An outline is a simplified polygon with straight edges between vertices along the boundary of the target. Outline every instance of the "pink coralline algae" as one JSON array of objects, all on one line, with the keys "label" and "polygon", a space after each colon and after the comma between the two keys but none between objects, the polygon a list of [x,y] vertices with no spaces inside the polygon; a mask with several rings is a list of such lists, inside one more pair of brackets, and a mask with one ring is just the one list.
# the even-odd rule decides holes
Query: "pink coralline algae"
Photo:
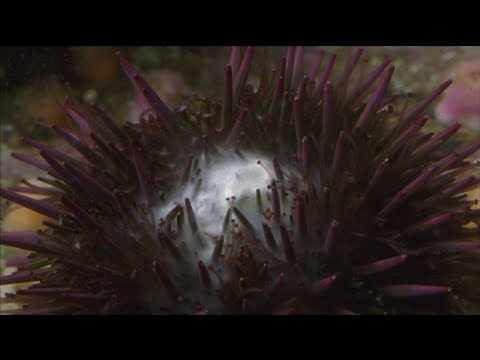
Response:
[{"label": "pink coralline algae", "polygon": [[439,120],[445,123],[450,123],[459,122],[466,127],[480,132],[480,59],[459,63],[453,70],[454,77],[452,86],[447,90],[442,100],[438,105],[436,109],[436,114]]}]

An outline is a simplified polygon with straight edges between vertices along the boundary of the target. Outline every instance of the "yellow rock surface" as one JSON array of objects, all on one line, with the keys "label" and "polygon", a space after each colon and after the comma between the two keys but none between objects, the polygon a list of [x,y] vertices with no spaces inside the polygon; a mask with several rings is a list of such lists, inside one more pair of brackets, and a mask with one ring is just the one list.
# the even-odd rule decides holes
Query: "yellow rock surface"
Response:
[{"label": "yellow rock surface", "polygon": [[37,213],[33,211],[26,208],[19,207],[9,212],[5,218],[2,224],[2,230],[8,232],[33,231],[43,227],[42,222],[49,219],[45,216]]},{"label": "yellow rock surface", "polygon": [[[8,232],[31,231],[35,231],[43,227],[42,222],[49,219],[49,218],[41,214],[35,212],[31,210],[15,204],[10,206],[5,217],[2,222],[1,227],[2,231]],[[22,193],[22,195],[35,199],[41,199],[47,197],[45,196],[26,193]],[[30,182],[35,183],[35,180],[30,180]]]},{"label": "yellow rock surface", "polygon": [[[477,199],[478,201],[477,205],[473,205],[471,209],[475,209],[480,208],[480,188],[478,188],[474,190],[469,192],[468,195],[467,199],[469,200],[473,200]],[[471,222],[467,224],[466,223],[465,227],[469,228],[473,228],[478,226],[475,223]]]}]

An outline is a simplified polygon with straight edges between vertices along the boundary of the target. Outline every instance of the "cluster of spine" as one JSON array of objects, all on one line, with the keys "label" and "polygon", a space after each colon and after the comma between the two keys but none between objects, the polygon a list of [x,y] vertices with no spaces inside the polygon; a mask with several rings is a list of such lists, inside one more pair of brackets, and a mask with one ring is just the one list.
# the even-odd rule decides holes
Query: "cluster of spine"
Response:
[{"label": "cluster of spine", "polygon": [[[76,158],[25,137],[24,142],[40,150],[43,161],[19,153],[13,156],[45,171],[50,176],[37,178],[49,186],[41,187],[24,181],[25,186],[2,190],[0,196],[51,218],[38,233],[1,233],[1,244],[31,251],[29,257],[11,262],[20,269],[16,273],[1,277],[1,284],[39,281],[3,300],[23,305],[16,313],[29,314],[58,313],[253,314],[365,314],[466,313],[469,304],[480,301],[475,279],[480,274],[480,209],[471,209],[475,202],[466,200],[465,192],[479,187],[479,179],[472,175],[479,164],[466,160],[480,148],[480,140],[453,153],[443,153],[440,148],[460,127],[456,124],[437,134],[420,132],[428,119],[424,114],[429,105],[451,84],[448,80],[415,106],[405,105],[398,115],[393,112],[394,97],[387,90],[394,68],[388,59],[364,77],[355,76],[354,71],[363,51],[355,50],[334,82],[332,77],[336,55],[322,52],[306,76],[303,64],[303,47],[289,47],[276,70],[262,72],[258,89],[248,84],[254,48],[233,47],[229,64],[225,69],[223,99],[203,98],[170,111],[137,71],[119,54],[119,62],[142,98],[145,110],[138,122],[119,127],[98,105],[87,107],[68,97],[64,109],[79,127],[74,133],[53,125],[53,129],[80,154]],[[251,189],[258,206],[256,215],[246,213],[230,199],[221,234],[211,237],[202,232],[189,198],[178,204],[166,203],[169,193],[193,180],[194,175],[208,170],[208,159],[233,154],[241,160],[245,151],[271,157],[274,171],[268,197],[262,196],[263,189]],[[166,218],[156,219],[154,208],[171,206]],[[262,232],[251,224],[252,217],[262,218]],[[47,199],[34,200],[21,193],[47,195]],[[198,168],[199,158],[207,158],[207,168]],[[197,180],[196,191],[201,191],[201,176]]]}]

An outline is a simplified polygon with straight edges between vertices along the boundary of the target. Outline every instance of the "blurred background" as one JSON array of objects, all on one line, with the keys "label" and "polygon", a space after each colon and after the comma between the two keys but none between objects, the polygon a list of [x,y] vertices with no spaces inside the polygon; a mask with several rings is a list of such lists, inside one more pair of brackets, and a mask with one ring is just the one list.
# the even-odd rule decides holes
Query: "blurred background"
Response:
[{"label": "blurred background", "polygon": [[[201,96],[218,95],[222,93],[224,65],[229,57],[229,48],[218,47],[184,46],[153,47],[149,46],[82,46],[40,47],[0,47],[0,184],[2,188],[17,185],[23,178],[32,179],[40,175],[35,168],[24,164],[10,157],[13,151],[37,156],[31,148],[22,146],[21,137],[28,136],[61,148],[64,144],[55,139],[49,127],[54,124],[66,127],[71,125],[61,107],[66,95],[72,95],[84,103],[96,102],[106,108],[120,124],[131,118],[134,111],[134,92],[119,66],[115,54],[118,50],[137,67],[168,106],[172,107],[194,94]],[[472,141],[480,136],[480,47],[464,46],[418,47],[377,46],[365,48],[361,63],[373,66],[380,63],[386,57],[391,58],[396,68],[392,81],[391,91],[404,95],[408,93],[415,99],[419,99],[448,78],[452,78],[454,83],[431,111],[433,121],[428,122],[427,131],[442,129],[447,124],[459,122],[463,125],[455,144]],[[39,228],[43,219],[34,213],[9,204],[1,198],[0,202],[1,230],[6,231],[29,231]],[[312,64],[320,48],[338,53],[336,69],[342,68],[342,61],[353,48],[327,46],[323,47],[306,47],[305,65]],[[279,59],[286,48],[276,47],[270,49],[257,47],[253,66],[258,70],[265,59]],[[0,247],[0,273],[5,274],[13,270],[5,267],[5,260],[13,253],[12,249]],[[12,290],[6,286],[2,286],[1,295]],[[249,79],[254,83],[259,79]]]}]

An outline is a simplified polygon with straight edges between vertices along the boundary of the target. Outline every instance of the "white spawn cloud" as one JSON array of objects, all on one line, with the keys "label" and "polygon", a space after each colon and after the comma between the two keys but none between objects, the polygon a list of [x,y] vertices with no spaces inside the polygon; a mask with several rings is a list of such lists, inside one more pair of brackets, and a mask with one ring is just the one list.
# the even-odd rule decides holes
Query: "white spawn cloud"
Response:
[{"label": "white spawn cloud", "polygon": [[[249,220],[257,231],[262,232],[262,216],[258,210],[256,200],[256,189],[260,189],[265,208],[267,195],[269,191],[267,188],[271,181],[274,173],[271,159],[252,154],[244,154],[244,160],[237,157],[225,157],[213,159],[208,165],[204,157],[199,160],[200,175],[193,182],[189,181],[188,185],[181,187],[171,195],[163,206],[157,209],[155,215],[156,219],[164,218],[171,209],[177,204],[184,206],[185,198],[189,198],[193,208],[199,228],[203,233],[213,236],[221,235],[223,221],[229,206],[227,198],[235,197],[235,205]],[[198,178],[203,179],[200,188],[196,185]],[[258,164],[259,159],[263,165]]]}]

